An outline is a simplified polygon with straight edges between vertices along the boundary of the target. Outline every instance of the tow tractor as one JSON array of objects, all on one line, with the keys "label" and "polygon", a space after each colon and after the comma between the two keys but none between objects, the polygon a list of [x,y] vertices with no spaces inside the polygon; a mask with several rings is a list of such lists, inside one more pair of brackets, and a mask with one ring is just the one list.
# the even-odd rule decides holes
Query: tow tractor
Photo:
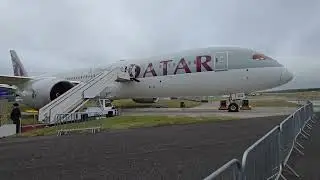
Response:
[{"label": "tow tractor", "polygon": [[250,110],[251,108],[248,103],[248,100],[244,100],[246,99],[245,93],[238,93],[234,94],[231,94],[228,99],[228,103],[227,104],[227,100],[222,100],[220,101],[220,105],[219,110],[228,110],[230,112],[239,112],[239,107],[241,104],[241,109],[244,110]]}]

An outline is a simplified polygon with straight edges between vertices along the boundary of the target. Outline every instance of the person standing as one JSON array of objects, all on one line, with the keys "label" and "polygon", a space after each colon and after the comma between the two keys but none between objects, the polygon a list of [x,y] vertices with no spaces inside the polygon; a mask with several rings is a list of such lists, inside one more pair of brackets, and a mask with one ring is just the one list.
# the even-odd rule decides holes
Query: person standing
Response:
[{"label": "person standing", "polygon": [[15,125],[16,123],[16,134],[20,133],[21,119],[21,112],[19,106],[19,104],[18,103],[14,103],[13,106],[14,106],[11,112],[11,116],[10,114],[11,120],[12,120]]}]

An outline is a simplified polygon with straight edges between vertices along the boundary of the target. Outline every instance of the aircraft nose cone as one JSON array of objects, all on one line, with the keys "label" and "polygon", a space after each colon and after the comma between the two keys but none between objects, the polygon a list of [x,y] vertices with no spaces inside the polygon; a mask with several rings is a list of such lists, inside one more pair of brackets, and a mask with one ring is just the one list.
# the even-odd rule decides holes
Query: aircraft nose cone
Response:
[{"label": "aircraft nose cone", "polygon": [[286,67],[282,72],[280,79],[282,84],[285,84],[289,82],[293,79],[294,76],[293,73],[291,73]]}]

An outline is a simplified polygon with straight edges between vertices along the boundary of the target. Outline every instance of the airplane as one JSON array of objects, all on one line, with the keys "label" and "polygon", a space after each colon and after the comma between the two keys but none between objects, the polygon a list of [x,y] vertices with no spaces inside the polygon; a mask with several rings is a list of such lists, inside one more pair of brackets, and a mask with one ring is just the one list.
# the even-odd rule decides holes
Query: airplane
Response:
[{"label": "airplane", "polygon": [[[35,109],[39,109],[78,84],[83,83],[95,77],[100,73],[104,71],[110,71],[115,65],[119,65],[123,70],[129,74],[133,81],[123,82],[114,82],[108,86],[116,87],[112,90],[112,97],[108,96],[110,100],[130,98],[136,102],[141,103],[150,103],[155,102],[161,97],[202,96],[220,95],[242,93],[249,93],[272,88],[280,86],[287,83],[293,79],[294,75],[283,65],[276,60],[264,54],[248,48],[236,47],[208,47],[181,51],[165,55],[146,58],[116,61],[114,64],[98,68],[77,69],[75,70],[48,76],[29,76],[19,58],[14,50],[10,50],[11,59],[15,76],[0,75],[0,84],[7,84],[16,86],[18,90],[17,94],[22,98],[24,103]],[[239,112],[239,105],[236,103],[230,103],[228,107],[229,112]],[[99,95],[102,97],[107,96],[104,91]]]}]

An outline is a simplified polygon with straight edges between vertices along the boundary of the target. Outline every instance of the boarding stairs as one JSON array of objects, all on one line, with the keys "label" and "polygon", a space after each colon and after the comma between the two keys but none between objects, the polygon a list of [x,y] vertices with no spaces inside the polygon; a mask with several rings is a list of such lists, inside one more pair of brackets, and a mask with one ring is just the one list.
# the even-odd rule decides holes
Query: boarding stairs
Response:
[{"label": "boarding stairs", "polygon": [[50,124],[54,124],[55,116],[59,114],[70,113],[77,111],[78,109],[91,99],[95,98],[100,95],[100,93],[115,82],[125,82],[132,81],[128,72],[124,71],[123,68],[116,67],[108,71],[103,71],[97,76],[83,83],[80,83],[55,99],[40,109],[39,112],[38,121]]}]

